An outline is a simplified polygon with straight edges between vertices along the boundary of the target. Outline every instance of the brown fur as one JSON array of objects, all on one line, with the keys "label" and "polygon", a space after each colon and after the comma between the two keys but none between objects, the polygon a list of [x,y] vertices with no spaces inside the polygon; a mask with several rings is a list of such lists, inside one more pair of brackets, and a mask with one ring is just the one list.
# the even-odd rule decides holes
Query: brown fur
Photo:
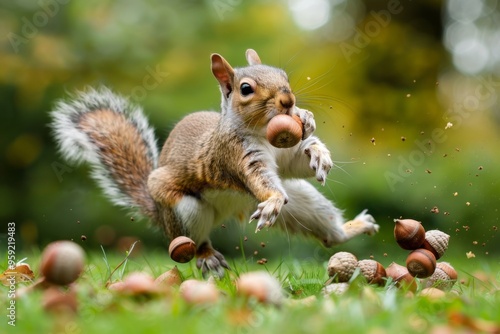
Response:
[{"label": "brown fur", "polygon": [[[290,225],[290,231],[299,231],[315,236],[327,246],[342,242],[360,233],[375,233],[378,229],[372,217],[363,212],[343,227],[341,212],[312,186],[301,178],[315,176],[318,181],[324,183],[332,164],[328,148],[312,135],[315,125],[312,113],[297,107],[286,75],[281,69],[262,65],[256,51],[247,50],[248,67],[233,69],[227,61],[218,54],[212,54],[212,72],[218,81],[222,95],[221,112],[196,112],[185,117],[174,127],[164,145],[157,163],[157,148],[153,133],[140,109],[134,108],[124,99],[114,95],[109,90],[93,91],[70,103],[60,103],[54,114],[54,128],[63,153],[70,159],[90,162],[93,167],[93,177],[117,205],[137,207],[163,229],[169,239],[184,235],[193,238],[197,245],[198,265],[204,273],[212,271],[221,276],[228,266],[222,255],[212,248],[209,237],[212,226],[232,217],[243,217],[257,220],[257,230],[274,225],[279,215],[284,227]],[[267,123],[278,114],[298,115],[301,120],[304,134],[301,143],[293,148],[281,150],[271,147],[265,138]],[[286,211],[281,209],[289,201]]]},{"label": "brown fur", "polygon": [[154,164],[148,157],[148,150],[136,128],[122,114],[114,112],[110,110],[95,110],[81,115],[78,123],[81,130],[86,133],[99,150],[102,161],[112,175],[113,179],[117,180],[122,191],[130,196],[142,210],[146,215],[154,220],[158,220],[158,213],[154,202],[147,189],[147,179],[153,168]]}]

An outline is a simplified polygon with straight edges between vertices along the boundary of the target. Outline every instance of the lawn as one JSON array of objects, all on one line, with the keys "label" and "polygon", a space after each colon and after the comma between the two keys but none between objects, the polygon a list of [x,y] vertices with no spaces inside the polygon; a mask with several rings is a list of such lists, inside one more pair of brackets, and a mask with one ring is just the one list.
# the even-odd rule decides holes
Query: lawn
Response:
[{"label": "lawn", "polygon": [[[177,265],[184,279],[203,279],[192,260],[189,264],[176,264],[166,254],[157,252],[143,252],[129,257],[117,252],[95,251],[87,254],[85,269],[73,288],[77,291],[78,312],[47,312],[43,307],[43,291],[34,291],[16,299],[16,315],[15,328],[8,325],[8,320],[4,315],[0,328],[2,333],[249,333],[440,333],[499,333],[500,315],[500,271],[497,263],[464,260],[452,262],[458,273],[458,280],[450,292],[437,298],[420,295],[422,284],[414,294],[404,289],[398,289],[390,279],[382,286],[369,285],[361,276],[355,274],[347,291],[341,295],[322,296],[321,290],[328,277],[326,269],[327,263],[303,262],[289,258],[280,260],[270,259],[268,263],[260,264],[254,258],[230,260],[232,271],[214,283],[222,293],[218,301],[204,305],[190,305],[181,298],[178,287],[174,287],[167,293],[153,295],[127,296],[109,290],[106,286],[111,271],[126,260],[113,274],[111,281],[118,281],[135,271],[141,271],[156,277]],[[266,271],[279,280],[286,297],[281,306],[265,305],[238,295],[234,283],[237,277],[243,273],[252,271]],[[38,276],[40,256],[35,254],[26,260]],[[6,287],[0,297],[2,305],[10,305]],[[6,263],[2,263],[1,269],[6,268]]]}]

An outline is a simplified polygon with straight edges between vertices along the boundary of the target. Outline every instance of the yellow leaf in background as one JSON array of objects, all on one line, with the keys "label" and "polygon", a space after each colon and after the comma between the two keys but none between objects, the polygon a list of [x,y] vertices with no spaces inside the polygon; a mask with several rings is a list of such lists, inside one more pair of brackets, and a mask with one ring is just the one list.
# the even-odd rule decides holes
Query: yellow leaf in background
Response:
[{"label": "yellow leaf in background", "polygon": [[16,284],[22,282],[28,282],[34,280],[34,274],[29,265],[24,263],[18,265],[13,269],[7,269],[4,273],[0,274],[0,282],[6,286],[8,286],[15,282]]}]

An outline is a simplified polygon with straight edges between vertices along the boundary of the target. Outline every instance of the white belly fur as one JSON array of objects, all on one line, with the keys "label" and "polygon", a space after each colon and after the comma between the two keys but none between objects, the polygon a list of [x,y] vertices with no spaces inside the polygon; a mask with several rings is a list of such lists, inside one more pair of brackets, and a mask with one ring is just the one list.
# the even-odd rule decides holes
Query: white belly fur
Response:
[{"label": "white belly fur", "polygon": [[219,224],[231,218],[235,218],[239,220],[244,221],[248,219],[252,209],[256,206],[256,201],[251,195],[242,193],[242,192],[231,190],[207,190],[202,193],[202,200],[208,204],[209,206],[213,208],[214,217],[213,221],[214,225]]}]

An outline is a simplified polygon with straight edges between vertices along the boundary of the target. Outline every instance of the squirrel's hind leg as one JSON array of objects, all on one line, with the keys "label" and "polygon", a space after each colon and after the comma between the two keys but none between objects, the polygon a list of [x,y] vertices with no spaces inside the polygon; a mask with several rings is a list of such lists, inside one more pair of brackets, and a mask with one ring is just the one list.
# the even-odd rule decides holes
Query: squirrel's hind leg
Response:
[{"label": "squirrel's hind leg", "polygon": [[313,186],[308,181],[297,179],[283,180],[283,186],[289,198],[289,202],[283,208],[280,215],[277,220],[278,225],[283,229],[287,231],[312,235],[323,243],[327,248],[347,241],[357,235],[364,233],[372,235],[378,231],[378,226],[372,216],[366,213],[366,210],[361,213],[354,219],[345,223],[340,209],[336,208],[333,203],[326,198]]},{"label": "squirrel's hind leg", "polygon": [[224,276],[224,268],[230,269],[223,255],[212,247],[209,237],[211,231],[213,227],[215,216],[214,208],[208,203],[196,197],[188,195],[184,195],[180,201],[174,207],[176,214],[186,228],[189,237],[193,239],[197,245],[197,250],[196,254],[197,260],[197,267],[202,270],[204,277],[211,272],[219,277]]},{"label": "squirrel's hind leg", "polygon": [[196,196],[186,194],[179,190],[175,184],[175,180],[169,172],[168,167],[164,166],[157,169],[150,174],[148,184],[150,193],[157,203],[160,213],[161,222],[159,222],[170,241],[179,236],[186,236],[192,239],[197,245],[197,266],[202,270],[203,276],[211,272],[220,277],[224,275],[224,268],[230,269],[222,254],[213,249],[209,237],[214,224],[215,216],[215,210],[211,204]]},{"label": "squirrel's hind leg", "polygon": [[211,273],[219,277],[224,276],[224,268],[230,269],[223,255],[212,247],[209,236],[213,226],[215,214],[212,206],[204,201],[192,196],[185,195],[178,203],[175,208],[177,215],[182,221],[184,226],[186,226],[189,236],[194,240],[197,245],[197,250],[196,254],[197,260],[197,267],[202,270],[203,277]]},{"label": "squirrel's hind leg", "polygon": [[365,209],[352,220],[342,225],[343,232],[344,230],[346,240],[350,239],[357,235],[364,233],[369,235],[373,235],[378,232],[379,228],[379,224],[375,224],[375,219],[371,215],[367,213],[367,209]]}]

